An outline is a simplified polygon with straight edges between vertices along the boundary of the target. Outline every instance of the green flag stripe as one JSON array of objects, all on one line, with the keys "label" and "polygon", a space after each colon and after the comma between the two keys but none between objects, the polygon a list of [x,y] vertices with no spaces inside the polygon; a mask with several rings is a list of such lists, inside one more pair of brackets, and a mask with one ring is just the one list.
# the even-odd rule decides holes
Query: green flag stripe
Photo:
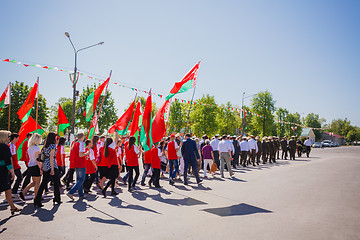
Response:
[{"label": "green flag stripe", "polygon": [[23,117],[24,118],[20,120],[23,122],[23,123],[27,121],[31,113],[31,110],[33,109],[30,109],[27,114]]},{"label": "green flag stripe", "polygon": [[65,123],[63,124],[59,124],[59,125],[58,129],[59,127],[58,131],[59,133],[64,132],[65,129],[70,126],[70,123]]},{"label": "green flag stripe", "polygon": [[179,93],[181,93],[187,91],[192,88],[193,84],[193,80],[191,80],[187,82],[182,85],[182,86],[177,93],[170,93],[166,98],[166,100],[170,99],[170,98]]},{"label": "green flag stripe", "polygon": [[86,120],[87,122],[90,121],[93,114],[94,106],[93,108],[94,102],[94,92],[96,91],[93,91],[88,97],[86,100]]}]

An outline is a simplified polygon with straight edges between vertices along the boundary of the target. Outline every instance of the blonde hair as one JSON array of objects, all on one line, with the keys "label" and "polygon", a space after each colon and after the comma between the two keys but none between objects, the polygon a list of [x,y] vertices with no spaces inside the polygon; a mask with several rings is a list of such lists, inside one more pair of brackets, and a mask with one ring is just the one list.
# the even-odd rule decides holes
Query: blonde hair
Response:
[{"label": "blonde hair", "polygon": [[29,140],[28,147],[29,148],[35,145],[39,145],[40,144],[42,140],[42,136],[40,134],[36,133],[34,133]]},{"label": "blonde hair", "polygon": [[0,130],[0,143],[4,143],[6,144],[9,142],[7,142],[11,133],[10,131],[2,130]]}]

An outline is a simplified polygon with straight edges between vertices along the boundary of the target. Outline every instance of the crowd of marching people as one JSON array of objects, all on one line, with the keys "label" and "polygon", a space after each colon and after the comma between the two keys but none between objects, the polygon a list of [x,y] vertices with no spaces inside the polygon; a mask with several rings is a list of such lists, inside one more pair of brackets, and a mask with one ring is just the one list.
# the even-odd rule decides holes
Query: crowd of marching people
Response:
[{"label": "crowd of marching people", "polygon": [[[138,190],[137,186],[140,175],[140,164],[143,169],[143,173],[139,182],[141,186],[161,188],[160,179],[164,178],[172,185],[179,181],[188,186],[189,182],[188,174],[194,175],[197,184],[201,184],[203,180],[219,174],[223,179],[225,169],[232,178],[234,174],[233,169],[240,167],[255,166],[260,164],[275,163],[280,157],[280,149],[282,150],[281,159],[287,159],[289,154],[290,160],[295,160],[296,151],[299,158],[305,150],[308,158],[311,150],[311,142],[308,138],[303,143],[300,138],[296,141],[294,135],[290,138],[266,137],[242,136],[216,135],[210,139],[206,134],[201,139],[190,135],[172,134],[145,151],[134,136],[126,137],[119,139],[108,136],[94,136],[86,141],[84,133],[78,133],[76,138],[70,145],[70,152],[66,155],[65,146],[66,139],[52,132],[48,134],[41,149],[42,136],[36,133],[29,133],[23,145],[21,160],[26,164],[26,170],[21,168],[18,161],[17,150],[15,145],[19,138],[18,134],[0,130],[0,192],[5,192],[5,197],[10,207],[11,215],[22,210],[13,204],[13,198],[17,197],[25,202],[29,190],[33,189],[33,203],[35,207],[42,207],[43,194],[49,192],[49,185],[53,185],[53,204],[61,204],[61,188],[67,191],[66,194],[69,199],[74,200],[75,194],[80,198],[84,198],[93,191],[97,191],[106,197],[110,188],[110,195],[117,196],[116,188],[120,185],[126,185],[130,192]],[[199,173],[203,170],[203,179],[201,179]],[[69,164],[66,164],[65,158],[69,158]],[[168,174],[167,179],[164,174]]]}]

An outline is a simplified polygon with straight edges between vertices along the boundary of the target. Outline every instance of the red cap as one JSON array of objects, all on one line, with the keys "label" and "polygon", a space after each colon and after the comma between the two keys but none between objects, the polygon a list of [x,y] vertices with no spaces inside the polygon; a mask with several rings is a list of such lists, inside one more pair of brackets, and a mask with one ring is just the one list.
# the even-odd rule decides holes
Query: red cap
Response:
[{"label": "red cap", "polygon": [[171,138],[176,136],[174,135],[176,134],[171,134],[170,136]]}]

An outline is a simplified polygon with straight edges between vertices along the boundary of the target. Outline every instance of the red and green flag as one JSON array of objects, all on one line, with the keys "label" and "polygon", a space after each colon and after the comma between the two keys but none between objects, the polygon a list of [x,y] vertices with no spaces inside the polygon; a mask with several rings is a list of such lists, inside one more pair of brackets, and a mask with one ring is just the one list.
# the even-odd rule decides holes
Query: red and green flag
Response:
[{"label": "red and green flag", "polygon": [[35,83],[28,96],[21,108],[19,109],[17,113],[19,117],[23,123],[26,122],[30,115],[32,108],[34,104],[35,99],[38,95],[38,92],[39,78]]},{"label": "red and green flag", "polygon": [[94,91],[87,97],[86,102],[86,114],[85,118],[86,122],[89,122],[91,120],[92,116],[95,111],[97,104],[101,95],[105,95],[110,78],[110,77],[105,81]]},{"label": "red and green flag", "polygon": [[130,136],[134,136],[137,131],[138,131],[139,127],[139,119],[142,113],[141,112],[141,103],[142,102],[138,101],[133,118],[131,125],[130,132]]},{"label": "red and green flag", "polygon": [[28,133],[34,133],[36,132],[41,135],[42,133],[43,135],[44,131],[38,123],[37,125],[35,121],[30,115],[27,120],[23,123],[22,124],[18,134],[19,134],[19,139],[17,143],[16,144],[18,160],[20,160],[22,155],[22,148],[23,144],[27,139],[27,137],[26,137]]},{"label": "red and green flag", "polygon": [[151,133],[153,143],[155,143],[160,142],[163,137],[164,137],[166,133],[166,129],[165,120],[169,111],[170,105],[170,100],[166,100],[168,101],[165,101],[156,114],[152,122]]},{"label": "red and green flag", "polygon": [[140,142],[143,147],[145,151],[151,150],[152,146],[152,141],[150,133],[151,133],[152,113],[152,103],[151,92],[150,90],[149,94],[148,98],[147,98],[144,111],[143,116],[140,134]]},{"label": "red and green flag", "polygon": [[132,118],[133,113],[135,104],[135,99],[125,112],[109,130],[108,132],[111,134],[115,132],[116,130],[119,134],[120,135],[126,135],[130,122]]},{"label": "red and green flag", "polygon": [[0,112],[1,110],[5,105],[10,104],[11,100],[11,83],[9,83],[0,98]]},{"label": "red and green flag", "polygon": [[70,123],[69,123],[67,118],[60,104],[59,105],[58,113],[57,130],[57,134],[63,133],[66,128],[70,126]]},{"label": "red and green flag", "polygon": [[90,128],[87,135],[86,139],[93,139],[91,138],[95,135],[94,134],[99,132],[98,127],[98,117],[96,111],[93,118],[93,119],[91,123]]},{"label": "red and green flag", "polygon": [[200,62],[198,62],[185,76],[180,82],[176,82],[174,86],[171,90],[169,94],[166,98],[166,100],[170,99],[171,98],[175,95],[179,93],[185,92],[192,88],[194,88],[196,85],[196,80]]}]

